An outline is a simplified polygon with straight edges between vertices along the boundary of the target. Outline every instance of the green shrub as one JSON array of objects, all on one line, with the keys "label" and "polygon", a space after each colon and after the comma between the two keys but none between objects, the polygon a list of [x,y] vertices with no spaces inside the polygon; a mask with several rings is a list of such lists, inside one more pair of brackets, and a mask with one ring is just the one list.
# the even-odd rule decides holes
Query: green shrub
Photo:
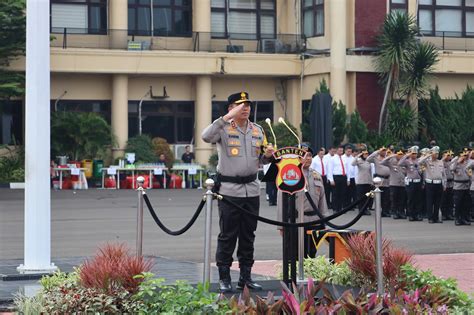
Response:
[{"label": "green shrub", "polygon": [[443,295],[450,297],[450,299],[447,305],[464,311],[468,314],[474,314],[474,301],[464,292],[458,288],[456,280],[452,278],[444,279],[433,275],[432,270],[422,271],[409,264],[402,266],[402,280],[406,285],[405,290],[415,290],[427,286]]},{"label": "green shrub", "polygon": [[7,146],[4,147],[8,150],[8,153],[0,158],[0,182],[23,182],[24,180],[25,154],[23,146],[18,146],[14,149]]},{"label": "green shrub", "polygon": [[[287,127],[280,123],[271,125],[275,134],[277,142],[278,149],[283,147],[294,146],[298,143],[294,135],[289,131]],[[263,127],[267,140],[270,143],[275,144],[275,139],[274,139],[269,127],[265,122],[258,122],[259,125]],[[298,131],[294,126],[287,122],[287,124],[296,134]]]},{"label": "green shrub", "polygon": [[344,140],[344,138],[347,133],[347,118],[346,107],[340,100],[339,103],[334,102],[333,104],[332,127],[333,125],[333,144],[338,147]]},{"label": "green shrub", "polygon": [[154,148],[151,137],[147,135],[142,134],[128,139],[126,151],[131,153],[135,153],[135,163],[145,163],[156,162],[158,159],[154,152]]},{"label": "green shrub", "polygon": [[228,310],[227,303],[219,298],[219,294],[209,292],[208,285],[198,284],[196,288],[183,281],[178,281],[173,285],[163,285],[164,279],[152,279],[153,274],[147,273],[143,276],[144,280],[140,285],[139,290],[135,295],[134,299],[144,304],[140,308],[140,313],[151,314],[224,314]]},{"label": "green shrub", "polygon": [[[154,151],[154,153],[157,160],[161,153],[165,155],[166,163],[167,168],[171,168],[173,164],[174,159],[175,159],[173,152],[172,152],[168,143],[165,138],[156,137],[151,140],[153,141],[152,142]],[[176,158],[180,158],[181,157],[176,157]]]},{"label": "green shrub", "polygon": [[413,141],[417,139],[419,126],[420,124],[423,125],[423,119],[419,119],[418,115],[415,110],[407,106],[403,106],[394,102],[391,102],[388,107],[388,119],[386,128],[385,132],[389,134],[391,138],[396,140],[398,145],[402,146]]},{"label": "green shrub", "polygon": [[312,258],[306,258],[304,261],[304,271],[306,276],[314,279],[318,281],[324,281],[328,283],[336,284],[346,286],[355,286],[355,282],[353,280],[354,276],[348,265],[346,261],[336,264],[332,263],[329,258],[323,255]]}]

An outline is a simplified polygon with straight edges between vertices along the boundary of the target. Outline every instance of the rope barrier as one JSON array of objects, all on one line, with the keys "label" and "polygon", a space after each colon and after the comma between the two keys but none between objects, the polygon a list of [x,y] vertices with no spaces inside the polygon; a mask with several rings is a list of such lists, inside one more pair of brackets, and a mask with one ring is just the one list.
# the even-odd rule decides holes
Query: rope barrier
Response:
[{"label": "rope barrier", "polygon": [[[365,199],[365,204],[367,204],[368,206],[369,196],[365,196],[354,202],[345,208],[344,208],[339,212],[323,218],[321,219],[300,223],[290,223],[273,220],[263,217],[257,215],[240,206],[232,201],[225,198],[224,196],[216,194],[217,198],[223,201],[253,217],[262,222],[273,225],[285,227],[308,227],[321,224],[324,224],[331,220],[340,216],[352,209]],[[356,221],[360,218],[359,217]]]},{"label": "rope barrier", "polygon": [[166,233],[170,235],[176,236],[180,235],[184,233],[194,224],[201,212],[206,202],[205,199],[202,199],[200,204],[199,205],[190,221],[181,229],[177,231],[173,231],[167,228],[160,220],[156,214],[154,209],[153,208],[147,195],[146,192],[143,192],[143,198],[151,215],[158,226]]},{"label": "rope barrier", "polygon": [[[361,208],[359,208],[359,212],[355,218],[346,224],[342,225],[338,225],[327,221],[326,224],[331,227],[335,229],[341,230],[346,229],[352,226],[353,225],[362,217],[368,206],[370,201],[370,198],[368,197]],[[307,190],[305,194],[308,199],[309,202],[313,209],[320,218],[324,217],[314,203],[311,196]]]}]

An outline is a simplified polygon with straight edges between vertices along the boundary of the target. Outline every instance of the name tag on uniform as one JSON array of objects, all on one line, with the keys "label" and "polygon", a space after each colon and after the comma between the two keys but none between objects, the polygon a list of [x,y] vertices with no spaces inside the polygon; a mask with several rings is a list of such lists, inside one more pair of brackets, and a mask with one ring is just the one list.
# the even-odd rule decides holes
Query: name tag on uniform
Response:
[{"label": "name tag on uniform", "polygon": [[240,140],[229,140],[228,143],[229,146],[241,146],[241,144]]}]

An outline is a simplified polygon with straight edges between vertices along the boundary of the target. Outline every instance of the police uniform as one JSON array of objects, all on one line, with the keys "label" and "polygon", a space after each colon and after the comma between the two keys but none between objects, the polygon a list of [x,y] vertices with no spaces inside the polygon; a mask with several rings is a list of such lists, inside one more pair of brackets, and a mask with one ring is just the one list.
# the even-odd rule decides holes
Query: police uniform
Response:
[{"label": "police uniform", "polygon": [[465,156],[463,157],[467,158],[467,154],[465,151],[461,151],[459,155],[453,159],[450,167],[454,174],[454,179],[453,194],[455,213],[455,225],[470,225],[469,219],[470,203],[469,189],[470,187],[470,177],[468,173],[468,161],[465,160],[461,163],[459,163],[459,156]]},{"label": "police uniform", "polygon": [[453,213],[453,193],[454,177],[453,173],[450,169],[451,160],[448,161],[447,158],[452,156],[452,151],[448,150],[444,152],[444,156],[442,160],[444,165],[444,169],[446,178],[446,188],[443,193],[441,202],[442,220],[454,220]]},{"label": "police uniform", "polygon": [[[372,185],[373,181],[372,176],[372,164],[362,157],[362,154],[367,153],[367,151],[363,151],[361,154],[354,159],[351,164],[357,168],[357,174],[355,179],[357,194],[357,199],[361,198],[367,193],[371,190]],[[370,215],[370,213],[367,209],[364,214],[366,215]],[[370,209],[370,204],[369,207]]]},{"label": "police uniform", "polygon": [[[219,158],[217,168],[218,174],[217,178],[220,183],[219,193],[225,198],[258,215],[259,211],[259,205],[260,185],[257,179],[257,175],[260,163],[269,163],[261,151],[266,139],[262,127],[247,120],[247,128],[243,129],[237,125],[233,119],[226,122],[221,116],[202,131],[202,139],[208,143],[216,143]],[[233,261],[233,254],[238,239],[237,255],[241,272],[237,288],[241,288],[245,285],[252,289],[261,289],[261,287],[253,282],[250,277],[251,269],[254,262],[254,242],[257,225],[256,219],[242,213],[239,209],[218,200],[220,232],[218,236],[216,255],[216,264],[219,269],[221,291],[231,291],[230,276],[230,267]],[[244,103],[250,103],[248,93],[242,92],[228,96],[228,105]]]},{"label": "police uniform", "polygon": [[[433,160],[432,156],[425,156],[420,159],[420,165],[425,166],[425,176],[424,180],[425,184],[426,206],[429,222],[430,223],[443,223],[439,218],[439,213],[442,195],[444,190],[446,189],[447,182],[444,167],[444,162],[437,159]],[[439,147],[436,146],[431,149],[431,154],[439,154]]]},{"label": "police uniform", "polygon": [[407,209],[407,213],[411,221],[417,220],[421,218],[422,208],[422,180],[420,172],[419,162],[418,158],[412,159],[410,156],[410,154],[418,154],[418,146],[414,146],[409,149],[408,154],[402,157],[398,163],[398,165],[406,169],[406,181]]},{"label": "police uniform", "polygon": [[[425,166],[421,166],[420,169],[420,173],[422,181],[421,192],[422,197],[421,200],[421,210],[422,218],[428,218],[428,215],[426,209],[426,186],[424,181],[426,168]],[[420,154],[421,154],[420,158],[429,155],[430,149],[428,148],[424,148],[420,150]]]},{"label": "police uniform", "polygon": [[474,163],[473,156],[474,158],[474,153],[471,153],[471,158],[468,163],[467,167],[468,171],[468,175],[470,176],[471,183],[470,187],[471,207],[470,215],[470,219],[471,221],[473,217],[474,219]]},{"label": "police uniform", "polygon": [[[389,167],[390,171],[389,186],[390,184],[390,196],[392,212],[394,216],[398,215],[399,216],[405,215],[404,210],[406,194],[405,187],[405,175],[403,171],[403,167],[398,165],[398,161],[396,157],[392,155],[385,158],[381,161],[381,164]],[[400,156],[404,153],[400,151],[396,154]]]},{"label": "police uniform", "polygon": [[390,195],[389,188],[390,180],[389,182],[390,174],[390,168],[380,163],[383,159],[380,153],[383,150],[387,150],[384,148],[380,148],[379,150],[375,151],[367,157],[367,162],[374,164],[375,168],[375,172],[374,177],[378,177],[382,179],[381,188],[382,192],[381,196],[382,210],[382,216],[386,217],[390,216]]}]

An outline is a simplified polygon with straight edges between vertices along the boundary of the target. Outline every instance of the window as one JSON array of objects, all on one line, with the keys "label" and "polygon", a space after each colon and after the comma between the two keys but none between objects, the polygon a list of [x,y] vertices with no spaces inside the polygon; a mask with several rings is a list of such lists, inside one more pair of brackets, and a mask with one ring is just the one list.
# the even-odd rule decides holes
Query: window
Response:
[{"label": "window", "polygon": [[51,100],[51,112],[58,111],[88,112],[96,113],[102,117],[110,124],[111,122],[111,101],[105,100],[60,100],[56,105],[56,100]]},{"label": "window", "polygon": [[211,25],[212,37],[218,38],[255,39],[270,38],[275,38],[276,28],[276,7],[275,0],[211,0]]},{"label": "window", "polygon": [[404,13],[408,13],[408,5],[407,1],[409,0],[390,0],[390,11],[392,12],[396,11]]},{"label": "window", "polygon": [[6,145],[19,144],[23,144],[23,106],[21,101],[0,101],[0,144]]},{"label": "window", "polygon": [[191,4],[192,0],[128,0],[128,31],[130,35],[139,35],[148,36],[152,35],[152,29],[151,25],[153,24],[153,36],[191,36],[192,32]]},{"label": "window", "polygon": [[303,14],[303,34],[308,37],[324,36],[324,0],[302,0],[303,8],[302,7]]},{"label": "window", "polygon": [[474,0],[420,0],[419,4],[418,21],[421,33],[425,35],[432,36],[463,37],[474,37]]},{"label": "window", "polygon": [[107,0],[51,0],[51,33],[63,33],[66,28],[67,33],[88,34],[107,34]]},{"label": "window", "polygon": [[[251,114],[249,119],[253,122],[254,120],[255,111],[257,111],[257,122],[263,121],[267,118],[269,118],[273,121],[273,101],[254,101],[251,108]],[[224,116],[228,112],[227,107],[228,109],[227,102],[220,101],[212,102],[212,121],[217,120],[220,116]]]},{"label": "window", "polygon": [[[142,133],[155,137],[165,138],[168,143],[190,143],[194,135],[194,102],[190,101],[144,101],[142,104]],[[128,120],[129,132],[129,138],[138,135],[138,101],[129,101],[129,116]]]}]

